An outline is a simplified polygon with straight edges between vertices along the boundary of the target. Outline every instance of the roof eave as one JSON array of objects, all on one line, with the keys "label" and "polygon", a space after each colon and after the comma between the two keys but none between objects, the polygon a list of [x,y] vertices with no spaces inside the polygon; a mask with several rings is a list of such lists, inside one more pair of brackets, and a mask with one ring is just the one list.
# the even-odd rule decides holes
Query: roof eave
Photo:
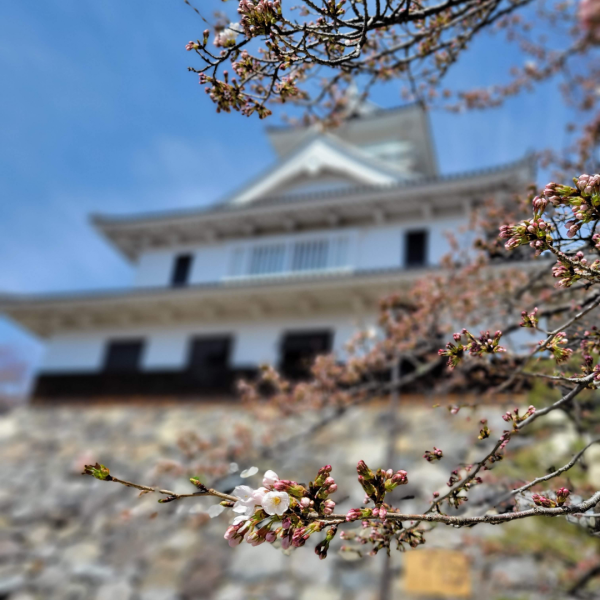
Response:
[{"label": "roof eave", "polygon": [[[107,217],[100,215],[92,215],[92,223],[96,229],[122,252],[124,256],[133,261],[143,249],[154,246],[173,246],[195,243],[209,243],[220,237],[243,237],[259,233],[265,220],[281,220],[281,231],[289,230],[294,219],[310,211],[319,211],[329,218],[333,209],[343,212],[357,205],[374,208],[381,203],[396,203],[404,200],[407,210],[413,209],[408,201],[418,193],[420,202],[428,197],[436,197],[436,203],[449,202],[458,195],[499,189],[516,190],[533,179],[534,164],[530,156],[501,167],[462,174],[418,180],[383,186],[369,186],[352,188],[343,193],[339,191],[288,198],[271,198],[241,206],[229,206],[217,205],[211,209],[199,211],[182,211],[134,217]],[[186,241],[186,232],[194,231],[192,237]],[[327,220],[320,227],[327,227]]]}]

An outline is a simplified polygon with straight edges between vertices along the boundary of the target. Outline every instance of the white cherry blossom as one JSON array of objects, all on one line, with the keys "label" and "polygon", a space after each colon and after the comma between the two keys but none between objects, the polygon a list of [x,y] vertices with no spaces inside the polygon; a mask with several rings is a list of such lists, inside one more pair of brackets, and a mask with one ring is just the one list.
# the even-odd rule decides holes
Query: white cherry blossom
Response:
[{"label": "white cherry blossom", "polygon": [[259,487],[259,488],[253,491],[252,497],[256,504],[262,504],[263,499],[265,495],[269,490],[267,488],[263,487]]},{"label": "white cherry blossom", "polygon": [[214,45],[218,47],[231,45],[235,43],[238,35],[244,32],[239,22],[232,22],[222,31],[217,35],[214,41]]},{"label": "white cherry blossom", "polygon": [[236,486],[232,494],[238,498],[233,507],[234,512],[248,515],[252,514],[257,502],[253,497],[255,490],[248,486],[243,485],[241,486]]},{"label": "white cherry blossom", "polygon": [[279,479],[278,475],[273,471],[269,470],[265,472],[263,479],[263,485],[265,488],[272,489],[273,486]]},{"label": "white cherry blossom", "polygon": [[275,515],[282,516],[289,507],[290,501],[290,497],[286,492],[270,491],[264,495],[262,502],[262,507],[268,515]]}]

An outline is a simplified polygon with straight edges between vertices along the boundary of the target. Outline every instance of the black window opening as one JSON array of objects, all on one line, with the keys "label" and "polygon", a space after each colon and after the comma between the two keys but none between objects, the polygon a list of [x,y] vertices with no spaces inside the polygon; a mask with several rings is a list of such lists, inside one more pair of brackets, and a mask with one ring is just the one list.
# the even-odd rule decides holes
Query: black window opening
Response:
[{"label": "black window opening", "polygon": [[144,341],[139,339],[129,340],[110,341],[107,346],[104,361],[104,371],[112,373],[134,373],[139,371],[140,369],[144,345]]},{"label": "black window opening", "polygon": [[303,379],[309,376],[312,363],[317,355],[331,352],[333,335],[331,331],[307,331],[303,332],[291,332],[284,334],[281,345],[280,369],[286,377],[294,379]]},{"label": "black window opening", "polygon": [[406,233],[405,242],[405,266],[408,268],[426,266],[427,262],[427,250],[428,232],[424,230],[419,231],[411,231]]},{"label": "black window opening", "polygon": [[233,339],[229,336],[203,336],[191,338],[190,343],[188,361],[188,372],[194,383],[199,388],[224,390],[229,388],[233,382],[231,378],[230,359]]},{"label": "black window opening", "polygon": [[184,254],[176,256],[173,268],[171,280],[171,285],[174,287],[186,286],[189,282],[189,278],[193,257],[191,254]]}]

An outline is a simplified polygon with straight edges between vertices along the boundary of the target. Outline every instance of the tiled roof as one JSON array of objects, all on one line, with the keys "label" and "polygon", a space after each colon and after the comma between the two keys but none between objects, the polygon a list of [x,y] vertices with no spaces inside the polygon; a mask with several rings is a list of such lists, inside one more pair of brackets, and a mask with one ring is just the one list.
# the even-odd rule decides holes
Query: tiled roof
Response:
[{"label": "tiled roof", "polygon": [[327,199],[352,197],[356,195],[370,192],[408,189],[412,189],[427,185],[466,181],[488,175],[513,170],[521,166],[528,166],[533,170],[534,164],[533,155],[528,155],[518,160],[492,167],[464,172],[430,177],[421,177],[410,180],[404,180],[393,184],[373,186],[352,186],[345,189],[330,190],[308,193],[293,194],[259,199],[246,204],[234,204],[227,202],[221,202],[205,207],[199,207],[195,208],[111,216],[95,215],[94,220],[99,223],[123,223],[147,220],[157,220],[193,216],[204,216],[245,211],[253,208],[283,205],[298,202],[316,202]]}]

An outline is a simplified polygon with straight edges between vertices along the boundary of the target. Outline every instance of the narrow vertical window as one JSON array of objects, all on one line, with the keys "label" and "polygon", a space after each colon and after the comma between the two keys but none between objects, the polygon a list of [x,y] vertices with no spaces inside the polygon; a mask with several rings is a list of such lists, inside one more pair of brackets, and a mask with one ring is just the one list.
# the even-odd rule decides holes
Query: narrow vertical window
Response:
[{"label": "narrow vertical window", "polygon": [[174,287],[179,287],[188,285],[192,262],[193,258],[191,254],[184,254],[176,256],[171,277],[171,285]]},{"label": "narrow vertical window", "polygon": [[140,367],[144,344],[143,340],[136,339],[132,340],[127,340],[111,341],[107,344],[104,361],[104,372],[129,373],[139,371]]},{"label": "narrow vertical window", "polygon": [[424,266],[427,264],[427,250],[428,232],[424,230],[419,231],[410,231],[406,233],[405,242],[405,266],[408,268]]}]

